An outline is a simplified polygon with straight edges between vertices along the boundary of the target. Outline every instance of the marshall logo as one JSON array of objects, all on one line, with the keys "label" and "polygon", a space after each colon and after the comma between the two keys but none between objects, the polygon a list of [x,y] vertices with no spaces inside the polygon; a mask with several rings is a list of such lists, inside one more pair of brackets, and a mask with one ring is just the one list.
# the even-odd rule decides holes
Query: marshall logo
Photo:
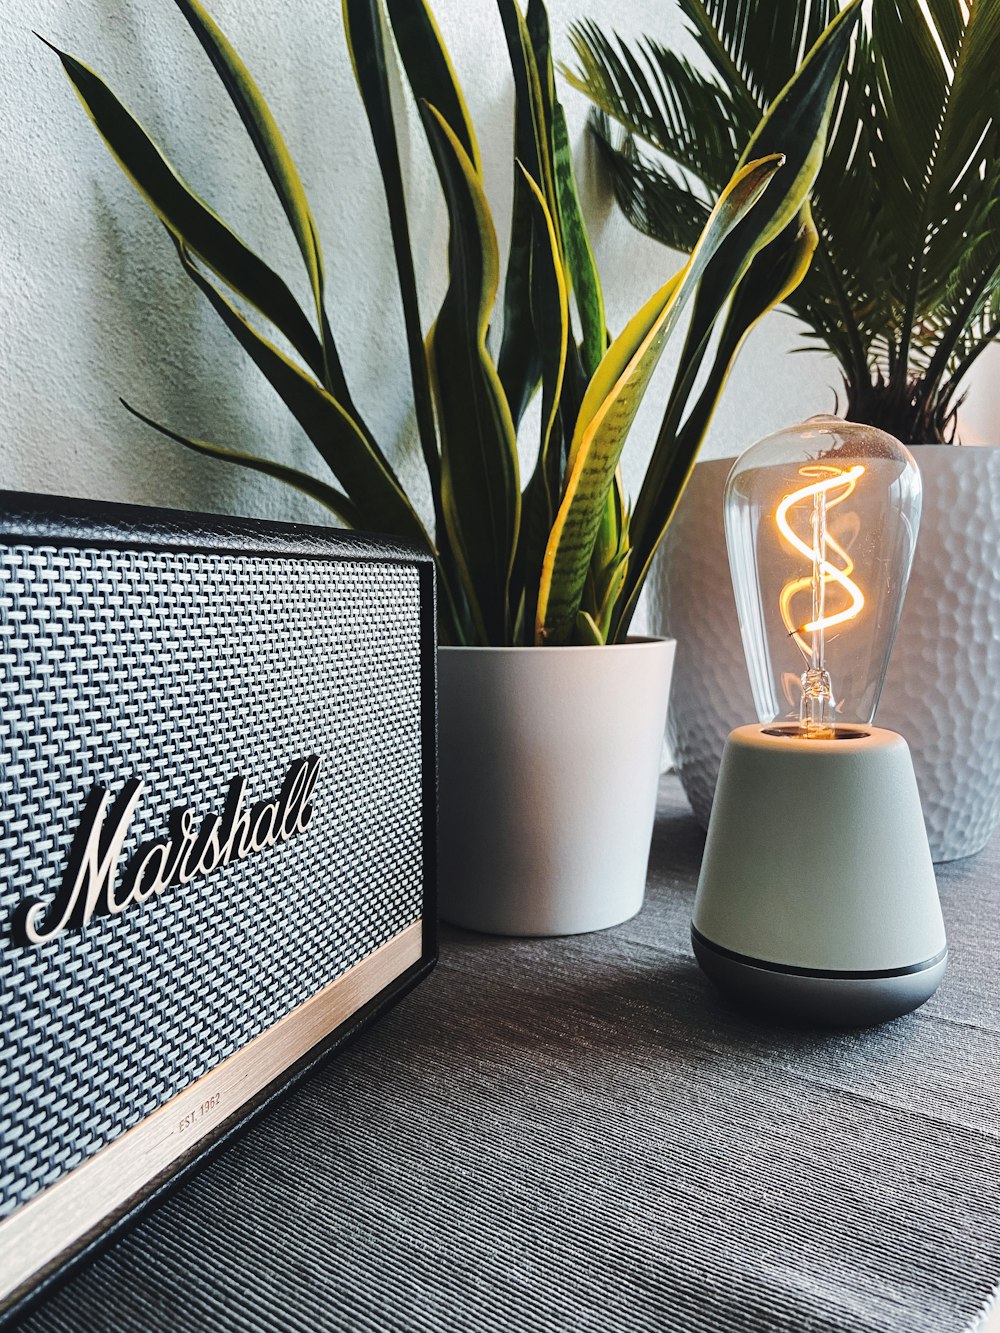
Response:
[{"label": "marshall logo", "polygon": [[118,872],[123,843],[144,788],[141,779],[131,779],[112,803],[107,788],[95,785],[86,803],[59,890],[50,903],[38,898],[26,900],[16,912],[11,931],[16,942],[23,945],[42,944],[70,930],[81,931],[95,916],[117,916],[131,905],[142,905],[160,893],[255,853],[273,847],[304,831],[313,815],[312,799],[321,760],[315,754],[291,763],[278,796],[246,807],[246,779],[237,776],[230,783],[222,814],[206,816],[198,828],[195,815],[189,807],[175,807],[170,816],[170,836],[140,845],[119,879]]}]

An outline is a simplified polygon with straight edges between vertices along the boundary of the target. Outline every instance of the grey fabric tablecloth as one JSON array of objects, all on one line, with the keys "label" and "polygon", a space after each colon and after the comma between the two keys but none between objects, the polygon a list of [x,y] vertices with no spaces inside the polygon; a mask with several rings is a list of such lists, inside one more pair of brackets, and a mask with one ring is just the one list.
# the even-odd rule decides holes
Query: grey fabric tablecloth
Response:
[{"label": "grey fabric tablecloth", "polygon": [[702,839],[672,778],[663,784],[646,907],[636,919],[612,931],[564,940],[515,941],[446,932],[438,972],[356,1045],[318,1073],[28,1317],[31,1330],[603,1330],[960,1330],[974,1327],[1000,1278],[1000,847],[941,870],[939,879],[952,953],[944,988],[923,1010],[869,1033],[822,1035],[786,1030],[740,1015],[713,992],[691,959],[687,934]]}]

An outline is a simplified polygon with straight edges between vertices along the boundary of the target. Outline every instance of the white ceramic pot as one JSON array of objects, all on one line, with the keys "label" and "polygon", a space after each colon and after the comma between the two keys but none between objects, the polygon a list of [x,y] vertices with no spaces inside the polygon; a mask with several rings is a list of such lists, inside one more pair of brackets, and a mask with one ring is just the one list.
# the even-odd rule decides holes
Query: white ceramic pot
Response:
[{"label": "white ceramic pot", "polygon": [[656,801],[660,757],[674,652],[673,642],[637,639],[615,647],[439,648],[439,886],[441,915],[451,922],[480,931],[519,935],[571,935],[610,926],[632,917],[642,905]]},{"label": "white ceramic pot", "polygon": [[[1000,577],[997,570],[1000,521],[1000,447],[914,446],[923,481],[923,514],[908,593],[877,716],[878,725],[904,734],[912,752],[933,859],[946,862],[979,851],[1000,821]],[[673,757],[697,817],[707,826],[724,742],[731,728],[755,717],[743,656],[724,541],[722,502],[724,484],[733,459],[698,464],[667,535],[650,588],[650,622],[655,632],[669,633],[679,641],[668,727]]]}]

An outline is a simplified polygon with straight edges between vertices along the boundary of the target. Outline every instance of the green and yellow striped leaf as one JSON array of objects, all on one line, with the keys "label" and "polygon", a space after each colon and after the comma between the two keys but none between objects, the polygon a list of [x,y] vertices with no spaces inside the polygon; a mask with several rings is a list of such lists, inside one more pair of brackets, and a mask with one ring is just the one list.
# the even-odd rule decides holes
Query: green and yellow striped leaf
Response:
[{"label": "green and yellow striped leaf", "polygon": [[198,0],[174,0],[212,63],[244,125],[286,215],[306,267],[329,370],[328,383],[345,406],[352,405],[326,314],[324,302],[325,277],[323,256],[317,228],[300,176],[275,119],[260,89],[229,40]]},{"label": "green and yellow striped leaf", "polygon": [[[860,13],[860,0],[851,0],[819,36],[802,65],[773,103],[753,135],[743,157],[766,150],[783,152],[788,163],[766,200],[730,232],[706,269],[695,298],[675,381],[670,393],[651,461],[636,503],[631,526],[634,551],[623,609],[615,632],[624,633],[635,606],[641,586],[699,448],[715,399],[725,378],[719,359],[699,408],[691,410],[691,428],[682,424],[719,320],[754,260],[792,225],[797,235],[797,224],[821,164],[841,71]],[[735,321],[743,314],[750,319],[757,303],[750,302],[748,308],[738,304],[727,322],[727,343],[735,349],[741,341]],[[703,423],[700,435],[693,429],[699,420]],[[770,261],[763,261],[760,272],[766,272]],[[756,279],[747,292],[757,289]]]},{"label": "green and yellow striped leaf", "polygon": [[625,586],[631,554],[630,540],[622,474],[620,465],[616,470],[598,530],[585,587],[584,606],[589,608],[605,642],[611,630],[621,594]]},{"label": "green and yellow striped leaf", "polygon": [[433,15],[425,0],[385,0],[392,29],[413,95],[418,102],[425,101],[434,106],[460,142],[477,174],[481,174],[482,168],[477,138],[465,98],[448,52]]},{"label": "green and yellow striped leaf", "polygon": [[815,252],[818,236],[807,201],[791,224],[755,257],[736,290],[714,349],[711,364],[697,399],[679,431],[670,439],[662,440],[646,473],[636,504],[632,532],[642,534],[628,578],[628,590],[616,610],[611,636],[619,642],[627,633],[644,582],[657,549],[674,514],[736,356],[749,333],[769,311],[781,304],[803,279]]},{"label": "green and yellow striped leaf", "polygon": [[[429,370],[426,357],[400,161],[388,79],[381,0],[342,0],[344,29],[356,79],[369,124],[385,194],[404,319],[418,436],[434,502],[437,543],[446,542],[440,499],[440,463]],[[413,19],[400,35],[411,34]],[[412,0],[413,9],[422,8],[421,0]],[[445,53],[442,58],[450,70]]]},{"label": "green and yellow striped leaf", "polygon": [[314,380],[257,331],[192,261],[181,242],[177,244],[178,254],[188,276],[198,286],[238,342],[273,387],[339,481],[369,530],[391,533],[416,542],[429,551],[434,547],[388,462],[347,411],[318,381]]},{"label": "green and yellow striped leaf", "polygon": [[529,632],[533,629],[538,581],[537,575],[559,498],[564,463],[560,414],[560,405],[569,339],[568,295],[560,262],[553,221],[539,187],[518,162],[523,185],[532,209],[531,226],[534,239],[530,276],[530,313],[533,339],[539,351],[542,392],[540,440],[535,469],[523,495],[515,565],[515,600],[523,605],[522,627]]},{"label": "green and yellow striped leaf", "polygon": [[421,113],[448,207],[450,223],[449,246],[449,286],[430,337],[430,359],[441,441],[441,496],[444,519],[476,635],[483,644],[508,643],[512,628],[509,587],[520,516],[520,491],[514,426],[502,386],[486,345],[487,331],[499,280],[499,259],[495,234],[480,176],[458,137],[435,108],[423,102]]},{"label": "green and yellow striped leaf", "polygon": [[324,372],[324,351],[313,328],[285,283],[222,220],[183,179],[151,137],[94,71],[68,54],[53,47],[84,108],[126,175],[173,235],[180,240],[237,293],[262,313],[288,340],[316,376]]},{"label": "green and yellow striped leaf", "polygon": [[777,154],[739,169],[717,203],[685,267],[650,298],[612,344],[585,394],[570,451],[568,480],[544,557],[536,616],[537,643],[565,643],[574,629],[599,529],[627,435],[667,339],[713,255],[760,196],[783,161]]},{"label": "green and yellow striped leaf", "polygon": [[581,327],[583,371],[588,379],[593,376],[608,347],[608,341],[603,296],[599,275],[579,202],[565,117],[562,106],[555,101],[552,114],[553,168],[566,262]]},{"label": "green and yellow striped leaf", "polygon": [[515,162],[510,246],[504,284],[502,338],[497,362],[499,374],[516,429],[541,380],[542,358],[531,320],[531,266],[535,237],[531,196],[525,177],[528,170],[517,158]]},{"label": "green and yellow striped leaf", "polygon": [[354,528],[363,527],[362,514],[343,493],[336,488],[292,467],[273,460],[182,435],[149,417],[123,399],[119,399],[122,405],[132,415],[165,437],[195,452],[257,472],[291,486],[317,501],[336,515],[346,525]]},{"label": "green and yellow striped leaf", "polygon": [[[681,381],[689,392],[719,314],[756,254],[790,225],[808,197],[822,163],[832,112],[839,86],[841,71],[864,0],[851,0],[820,35],[799,69],[774,101],[756,129],[740,159],[739,165],[768,153],[781,152],[787,165],[767,207],[752,212],[729,236],[706,271],[694,307],[682,359],[688,373]],[[676,407],[676,401],[668,405],[668,417]]]}]

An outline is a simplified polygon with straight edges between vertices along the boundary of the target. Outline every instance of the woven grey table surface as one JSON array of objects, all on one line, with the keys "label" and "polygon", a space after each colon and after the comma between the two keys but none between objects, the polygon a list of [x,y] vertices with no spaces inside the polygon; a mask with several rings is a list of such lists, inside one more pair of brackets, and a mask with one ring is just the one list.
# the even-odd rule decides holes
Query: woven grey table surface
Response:
[{"label": "woven grey table surface", "polygon": [[573,1330],[961,1330],[976,1327],[1000,1276],[1000,846],[939,872],[952,955],[940,994],[919,1012],[869,1033],[818,1035],[767,1025],[733,1010],[709,988],[690,957],[687,932],[702,839],[672,778],[662,788],[646,905],[639,917],[612,931],[568,939],[517,941],[446,932],[436,973],[349,1050],[315,1074],[28,1317],[31,1330]]}]

